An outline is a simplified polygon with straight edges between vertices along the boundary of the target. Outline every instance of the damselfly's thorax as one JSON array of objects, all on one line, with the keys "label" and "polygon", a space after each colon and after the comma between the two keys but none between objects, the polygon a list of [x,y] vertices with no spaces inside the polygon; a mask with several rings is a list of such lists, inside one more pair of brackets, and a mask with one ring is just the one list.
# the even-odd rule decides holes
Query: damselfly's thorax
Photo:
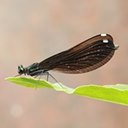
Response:
[{"label": "damselfly's thorax", "polygon": [[24,75],[36,76],[41,74],[42,73],[46,72],[46,70],[44,70],[39,67],[39,63],[35,63],[31,64],[31,65],[27,67],[23,67],[23,65],[18,66],[18,71],[19,75],[25,74]]}]

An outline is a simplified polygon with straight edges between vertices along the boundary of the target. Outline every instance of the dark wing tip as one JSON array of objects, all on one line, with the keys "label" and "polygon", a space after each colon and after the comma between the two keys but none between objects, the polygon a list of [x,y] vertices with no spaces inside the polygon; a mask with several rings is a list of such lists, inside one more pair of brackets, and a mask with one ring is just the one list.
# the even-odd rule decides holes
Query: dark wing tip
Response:
[{"label": "dark wing tip", "polygon": [[112,45],[113,43],[113,49],[116,50],[120,47],[118,45],[114,45],[113,41],[113,37],[109,34],[101,34],[99,35],[103,37],[103,38],[108,40],[111,41]]},{"label": "dark wing tip", "polygon": [[109,34],[108,34],[103,33],[99,35],[104,39],[107,39],[111,41],[113,41],[113,37]]}]

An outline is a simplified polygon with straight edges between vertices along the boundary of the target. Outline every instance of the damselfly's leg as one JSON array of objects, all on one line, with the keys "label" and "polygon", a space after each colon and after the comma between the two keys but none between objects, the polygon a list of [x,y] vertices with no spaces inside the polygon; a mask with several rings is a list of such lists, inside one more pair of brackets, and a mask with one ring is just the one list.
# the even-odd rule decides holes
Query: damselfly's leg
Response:
[{"label": "damselfly's leg", "polygon": [[39,79],[40,80],[42,76],[46,75],[46,80],[49,81],[49,76],[57,83],[61,86],[60,87],[64,88],[63,85],[56,80],[55,77],[54,77],[47,71],[43,72],[45,71],[43,71],[41,72],[35,76],[33,77],[36,78],[38,77]]},{"label": "damselfly's leg", "polygon": [[41,77],[42,74],[47,76],[47,79],[45,80],[49,81],[49,76],[57,83],[61,86],[60,87],[64,88],[63,85],[56,80],[55,77],[53,77],[47,70],[46,72],[42,72],[40,75]]}]

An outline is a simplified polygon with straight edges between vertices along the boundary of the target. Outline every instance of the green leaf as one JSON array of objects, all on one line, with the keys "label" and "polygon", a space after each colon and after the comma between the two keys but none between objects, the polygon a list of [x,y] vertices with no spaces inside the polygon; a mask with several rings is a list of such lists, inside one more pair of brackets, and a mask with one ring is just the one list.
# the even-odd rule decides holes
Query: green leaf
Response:
[{"label": "green leaf", "polygon": [[53,89],[57,91],[62,91],[69,94],[73,94],[81,96],[83,96],[91,98],[100,100],[114,103],[128,106],[128,85],[123,84],[111,85],[87,85],[79,86],[76,88],[74,88],[74,89],[61,84],[62,83],[59,83],[53,84],[45,80],[40,79],[42,80],[32,78],[22,77],[10,77],[5,80],[7,80],[13,83],[27,87],[34,88],[46,88]]}]

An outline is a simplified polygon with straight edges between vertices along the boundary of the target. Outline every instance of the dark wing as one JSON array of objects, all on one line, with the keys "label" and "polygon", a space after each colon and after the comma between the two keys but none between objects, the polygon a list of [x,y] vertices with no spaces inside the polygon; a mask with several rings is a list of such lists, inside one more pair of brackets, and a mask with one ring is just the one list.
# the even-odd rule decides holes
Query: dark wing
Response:
[{"label": "dark wing", "polygon": [[102,34],[93,37],[77,45],[70,49],[55,55],[39,63],[40,68],[47,70],[57,70],[66,73],[83,73],[91,71],[96,69],[100,67],[109,61],[113,55],[117,47],[114,46],[113,42],[113,38],[108,34]]}]

